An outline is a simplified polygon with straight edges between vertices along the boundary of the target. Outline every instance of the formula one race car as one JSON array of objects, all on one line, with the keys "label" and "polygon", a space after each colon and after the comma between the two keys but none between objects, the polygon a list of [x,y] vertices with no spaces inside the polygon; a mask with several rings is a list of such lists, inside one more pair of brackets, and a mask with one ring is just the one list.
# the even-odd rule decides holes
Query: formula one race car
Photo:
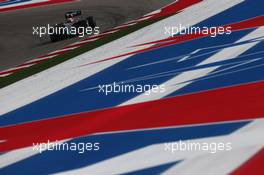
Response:
[{"label": "formula one race car", "polygon": [[84,34],[92,34],[94,29],[96,28],[96,23],[93,17],[91,16],[84,18],[80,10],[75,10],[77,11],[70,11],[65,13],[66,22],[61,23],[57,24],[49,29],[49,35],[52,42],[54,42],[68,38],[78,36],[84,36]]}]

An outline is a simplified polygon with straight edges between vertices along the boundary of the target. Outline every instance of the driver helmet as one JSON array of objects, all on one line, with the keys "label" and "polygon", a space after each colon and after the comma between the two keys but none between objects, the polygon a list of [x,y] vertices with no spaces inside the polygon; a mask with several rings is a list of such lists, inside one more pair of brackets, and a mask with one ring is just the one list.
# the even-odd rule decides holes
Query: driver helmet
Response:
[{"label": "driver helmet", "polygon": [[72,22],[75,20],[71,17],[69,17],[68,19],[67,17],[67,22],[71,23]]}]

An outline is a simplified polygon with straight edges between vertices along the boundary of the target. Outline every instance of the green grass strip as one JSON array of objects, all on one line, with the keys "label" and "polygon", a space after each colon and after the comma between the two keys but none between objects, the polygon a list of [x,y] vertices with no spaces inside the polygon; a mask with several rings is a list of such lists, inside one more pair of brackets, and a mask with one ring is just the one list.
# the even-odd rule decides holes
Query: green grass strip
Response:
[{"label": "green grass strip", "polygon": [[5,77],[1,77],[0,80],[0,89],[18,81],[28,77],[45,70],[61,63],[79,55],[96,48],[108,43],[125,36],[138,30],[154,23],[167,17],[163,17],[161,18],[153,19],[148,21],[144,21],[116,32],[103,37],[102,38],[92,42],[84,45],[78,48],[72,50],[65,53],[39,63],[11,74]]}]

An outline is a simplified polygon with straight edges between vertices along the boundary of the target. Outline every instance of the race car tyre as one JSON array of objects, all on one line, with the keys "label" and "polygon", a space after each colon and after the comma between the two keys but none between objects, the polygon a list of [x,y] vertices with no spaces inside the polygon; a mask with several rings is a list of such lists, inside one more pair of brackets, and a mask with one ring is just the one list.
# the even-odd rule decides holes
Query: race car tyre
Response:
[{"label": "race car tyre", "polygon": [[94,29],[96,27],[96,23],[95,19],[91,16],[90,15],[87,19],[88,23],[88,25]]},{"label": "race car tyre", "polygon": [[51,42],[57,42],[59,40],[57,36],[55,35],[50,35],[50,38]]},{"label": "race car tyre", "polygon": [[83,20],[78,23],[78,27],[84,27],[84,28],[88,27],[87,22],[84,20]]}]

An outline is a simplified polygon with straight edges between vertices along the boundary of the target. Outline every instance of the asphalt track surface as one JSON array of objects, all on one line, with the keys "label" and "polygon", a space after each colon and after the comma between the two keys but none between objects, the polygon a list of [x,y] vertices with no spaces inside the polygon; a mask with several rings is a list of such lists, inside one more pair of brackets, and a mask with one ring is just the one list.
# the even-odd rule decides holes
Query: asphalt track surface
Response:
[{"label": "asphalt track surface", "polygon": [[52,25],[64,21],[64,12],[71,10],[82,10],[83,15],[95,16],[96,20],[101,32],[130,20],[131,20],[153,11],[169,3],[173,2],[173,0],[95,0],[83,0],[80,1],[55,5],[51,5],[32,8],[6,12],[0,13],[0,71],[13,67],[19,64],[63,47],[80,39],[81,38],[74,38],[53,43],[51,43],[48,36],[45,36],[41,38],[36,35],[33,35],[33,27]]}]

